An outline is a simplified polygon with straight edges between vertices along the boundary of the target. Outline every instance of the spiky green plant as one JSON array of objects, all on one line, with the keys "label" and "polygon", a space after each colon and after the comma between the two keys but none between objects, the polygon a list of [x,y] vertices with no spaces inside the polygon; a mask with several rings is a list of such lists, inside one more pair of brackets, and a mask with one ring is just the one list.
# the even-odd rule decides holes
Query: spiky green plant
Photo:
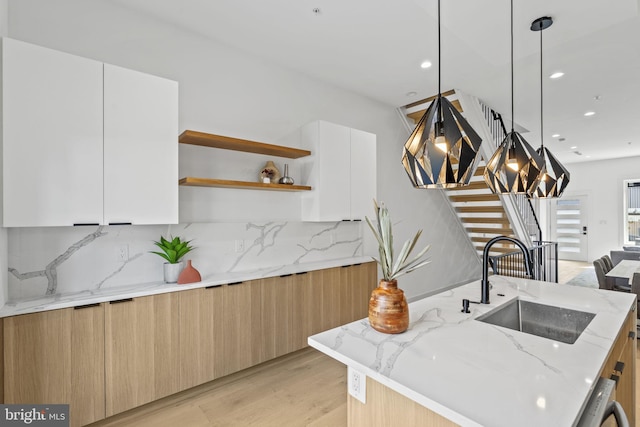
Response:
[{"label": "spiky green plant", "polygon": [[422,258],[430,248],[428,244],[417,256],[410,261],[407,259],[415,247],[420,236],[423,230],[419,230],[412,239],[407,240],[404,244],[397,259],[394,262],[393,240],[392,225],[389,213],[387,207],[381,206],[374,199],[374,204],[377,220],[375,227],[367,216],[366,221],[374,234],[378,242],[379,248],[380,259],[373,258],[381,267],[384,280],[389,281],[397,279],[398,277],[411,272],[429,263],[430,260]]},{"label": "spiky green plant", "polygon": [[190,241],[182,241],[179,237],[169,238],[172,240],[168,240],[161,236],[159,241],[154,241],[154,244],[160,248],[163,252],[152,251],[150,252],[160,256],[172,264],[178,263],[184,255],[194,249],[190,244]]}]

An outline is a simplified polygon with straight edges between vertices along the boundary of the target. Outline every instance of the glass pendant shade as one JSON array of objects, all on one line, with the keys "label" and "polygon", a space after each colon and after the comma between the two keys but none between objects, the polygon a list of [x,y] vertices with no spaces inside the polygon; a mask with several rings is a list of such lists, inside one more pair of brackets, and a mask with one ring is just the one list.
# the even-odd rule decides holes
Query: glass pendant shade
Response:
[{"label": "glass pendant shade", "polygon": [[468,185],[477,167],[478,154],[482,140],[447,98],[439,95],[428,108],[404,146],[402,162],[411,182],[415,188],[451,188]]},{"label": "glass pendant shade", "polygon": [[498,147],[485,167],[484,179],[493,193],[529,193],[537,187],[541,177],[541,172],[544,166],[543,159],[533,147],[518,133],[512,130]]},{"label": "glass pendant shade", "polygon": [[537,152],[541,157],[545,166],[542,174],[542,178],[537,186],[531,194],[532,196],[540,198],[549,198],[560,197],[569,183],[570,177],[570,173],[556,158],[548,149],[547,147],[542,146],[537,149]]}]

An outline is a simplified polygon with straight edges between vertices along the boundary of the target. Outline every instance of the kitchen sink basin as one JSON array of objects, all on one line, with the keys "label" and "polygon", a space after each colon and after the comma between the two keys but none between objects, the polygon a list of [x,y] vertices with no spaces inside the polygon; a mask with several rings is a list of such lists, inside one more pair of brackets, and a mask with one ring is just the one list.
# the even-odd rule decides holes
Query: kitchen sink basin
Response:
[{"label": "kitchen sink basin", "polygon": [[479,317],[475,320],[487,323],[569,344],[573,344],[596,315],[592,313],[536,303],[519,299],[515,299],[509,303]]}]

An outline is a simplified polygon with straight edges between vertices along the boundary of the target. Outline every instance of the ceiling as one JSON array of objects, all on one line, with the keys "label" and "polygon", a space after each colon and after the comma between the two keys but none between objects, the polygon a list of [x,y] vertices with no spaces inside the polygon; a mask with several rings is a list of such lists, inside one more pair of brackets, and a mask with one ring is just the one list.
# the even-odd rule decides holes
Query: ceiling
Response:
[{"label": "ceiling", "polygon": [[[395,107],[433,95],[438,92],[437,0],[431,0],[217,0],[111,0],[125,7],[136,10],[287,67]],[[531,22],[541,16],[551,16],[555,23],[543,33],[544,141],[563,163],[640,155],[640,33],[639,0],[514,0],[514,96],[515,122],[530,131],[522,134],[534,147],[540,144],[540,33],[529,30]],[[510,66],[510,3],[506,0],[444,0],[441,7],[442,47],[442,91],[454,88],[479,98],[508,119],[511,115]],[[566,74],[555,81],[547,78],[555,70]],[[419,68],[424,59],[434,63],[430,69]],[[588,111],[596,112],[591,118],[583,115]]]}]

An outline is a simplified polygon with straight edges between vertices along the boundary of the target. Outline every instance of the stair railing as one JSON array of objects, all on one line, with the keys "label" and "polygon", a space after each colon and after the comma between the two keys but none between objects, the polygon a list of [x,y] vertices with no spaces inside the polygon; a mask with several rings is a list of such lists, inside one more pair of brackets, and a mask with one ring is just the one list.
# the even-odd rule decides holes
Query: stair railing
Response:
[{"label": "stair railing", "polygon": [[533,246],[528,249],[533,266],[533,277],[528,276],[525,269],[522,254],[519,250],[495,256],[490,256],[489,258],[493,273],[513,277],[531,278],[531,279],[558,283],[558,271],[557,242],[548,242],[536,241]]}]

